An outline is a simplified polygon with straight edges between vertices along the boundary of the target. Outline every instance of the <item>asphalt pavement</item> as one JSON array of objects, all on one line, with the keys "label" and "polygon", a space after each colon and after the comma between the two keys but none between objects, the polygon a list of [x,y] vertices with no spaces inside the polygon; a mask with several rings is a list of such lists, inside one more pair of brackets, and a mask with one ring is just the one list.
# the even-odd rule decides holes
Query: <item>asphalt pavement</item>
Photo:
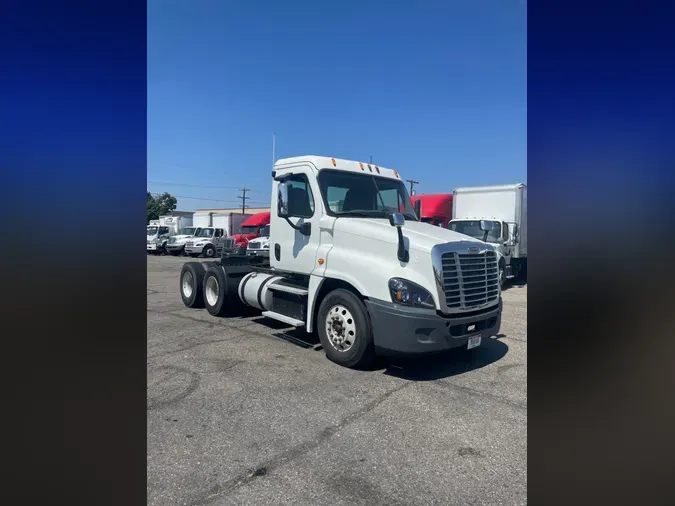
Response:
[{"label": "asphalt pavement", "polygon": [[370,371],[348,370],[329,361],[321,350],[313,349],[317,339],[254,314],[232,319],[214,318],[205,311],[185,308],[180,300],[178,275],[186,258],[148,256],[147,305],[147,401],[148,505],[156,505],[413,505],[526,504],[527,476],[527,286],[510,286],[505,289],[501,333],[470,354],[456,352],[419,360],[387,359]]}]

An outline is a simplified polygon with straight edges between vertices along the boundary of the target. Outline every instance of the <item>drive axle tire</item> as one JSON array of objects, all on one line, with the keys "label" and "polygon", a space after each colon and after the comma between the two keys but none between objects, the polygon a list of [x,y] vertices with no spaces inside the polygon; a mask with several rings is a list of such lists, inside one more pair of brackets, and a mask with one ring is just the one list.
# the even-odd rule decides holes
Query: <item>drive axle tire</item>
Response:
[{"label": "drive axle tire", "polygon": [[189,262],[184,264],[181,270],[180,281],[180,287],[181,299],[186,307],[195,308],[204,308],[202,287],[205,270],[201,263],[195,262]]},{"label": "drive axle tire", "polygon": [[204,304],[208,312],[213,316],[225,316],[234,314],[241,306],[235,284],[227,277],[225,271],[222,266],[213,262],[213,265],[208,266],[203,281],[203,288]]},{"label": "drive axle tire", "polygon": [[318,334],[327,357],[332,361],[340,365],[351,368],[364,368],[371,364],[375,356],[372,326],[368,312],[363,302],[353,293],[344,289],[336,289],[328,294],[322,301],[318,311],[317,324]]}]

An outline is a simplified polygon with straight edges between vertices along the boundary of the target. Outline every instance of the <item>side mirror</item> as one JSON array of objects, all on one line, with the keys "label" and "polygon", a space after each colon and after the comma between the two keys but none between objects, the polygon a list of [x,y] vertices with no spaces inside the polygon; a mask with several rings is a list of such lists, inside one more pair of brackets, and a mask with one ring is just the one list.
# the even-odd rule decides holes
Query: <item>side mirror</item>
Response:
[{"label": "side mirror", "polygon": [[289,216],[288,193],[288,187],[287,183],[283,182],[279,182],[277,186],[277,213],[279,217],[286,218]]},{"label": "side mirror", "polygon": [[422,219],[421,218],[421,205],[422,203],[420,199],[419,199],[415,201],[414,206],[414,210],[417,216],[418,220]]},{"label": "side mirror", "polygon": [[390,225],[399,228],[403,226],[405,222],[405,218],[404,218],[403,214],[396,212],[397,213],[392,213],[389,217]]},{"label": "side mirror", "polygon": [[494,228],[494,222],[485,220],[480,220],[480,224],[479,226],[481,231],[488,232],[492,231]]}]

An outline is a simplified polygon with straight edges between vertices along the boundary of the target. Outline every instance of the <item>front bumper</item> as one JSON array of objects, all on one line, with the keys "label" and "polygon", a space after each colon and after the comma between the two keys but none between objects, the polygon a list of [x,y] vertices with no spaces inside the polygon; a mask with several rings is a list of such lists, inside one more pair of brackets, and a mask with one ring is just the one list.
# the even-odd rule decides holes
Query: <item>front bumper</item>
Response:
[{"label": "front bumper", "polygon": [[159,249],[160,249],[156,243],[149,243],[151,244],[147,244],[147,251],[156,251]]},{"label": "front bumper", "polygon": [[192,247],[185,246],[185,252],[189,254],[195,254],[199,253],[200,254],[203,252],[204,246],[190,246]]},{"label": "front bumper", "polygon": [[245,253],[249,256],[264,256],[268,257],[269,255],[269,249],[257,249],[251,250],[247,249]]},{"label": "front bumper", "polygon": [[167,250],[172,251],[182,250],[185,246],[185,244],[171,244],[167,243],[166,248]]},{"label": "front bumper", "polygon": [[441,316],[435,310],[427,309],[411,308],[384,301],[371,299],[366,302],[373,326],[374,343],[378,351],[386,353],[414,354],[435,353],[466,346],[469,338],[479,335],[486,340],[499,332],[501,321],[502,301],[500,296],[498,305],[479,312],[470,313],[470,316],[462,315],[450,317]]}]

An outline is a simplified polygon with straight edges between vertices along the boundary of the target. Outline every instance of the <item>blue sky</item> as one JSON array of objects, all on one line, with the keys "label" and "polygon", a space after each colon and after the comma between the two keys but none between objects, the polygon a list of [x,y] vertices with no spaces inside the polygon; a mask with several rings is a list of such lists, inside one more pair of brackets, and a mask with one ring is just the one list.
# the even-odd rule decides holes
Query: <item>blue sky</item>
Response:
[{"label": "blue sky", "polygon": [[251,188],[252,205],[268,203],[271,185],[272,133],[276,133],[276,158],[312,154],[367,161],[372,153],[374,163],[399,170],[405,178],[419,180],[418,193],[451,192],[456,186],[526,182],[527,138],[526,3],[522,0],[445,0],[406,2],[342,0],[338,2],[282,1],[148,0],[148,189],[152,192],[168,191],[179,197],[178,210],[237,205],[238,186]]}]

